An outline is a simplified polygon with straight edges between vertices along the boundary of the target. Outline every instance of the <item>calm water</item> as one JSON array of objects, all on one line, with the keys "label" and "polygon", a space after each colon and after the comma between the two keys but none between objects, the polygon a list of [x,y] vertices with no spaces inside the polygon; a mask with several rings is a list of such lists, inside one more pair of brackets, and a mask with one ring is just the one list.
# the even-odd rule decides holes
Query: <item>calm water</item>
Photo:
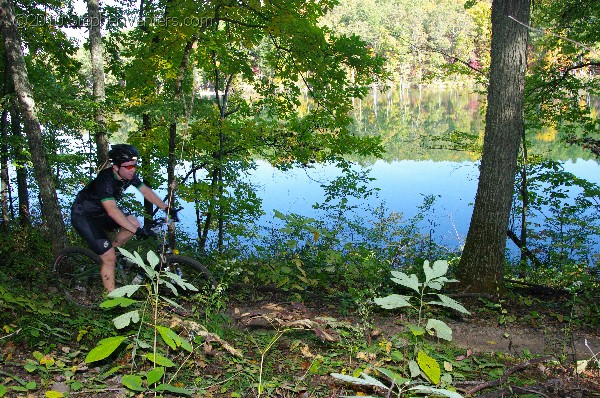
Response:
[{"label": "calm water", "polygon": [[[454,150],[448,145],[449,137],[458,132],[480,134],[484,128],[484,117],[479,105],[479,96],[466,90],[423,90],[397,91],[369,96],[366,100],[355,102],[355,129],[358,134],[382,136],[386,152],[383,159],[360,159],[361,166],[370,170],[370,175],[376,179],[371,186],[381,189],[376,197],[371,197],[368,204],[373,208],[382,204],[390,211],[402,213],[405,220],[416,215],[426,196],[435,195],[436,199],[432,210],[422,225],[424,233],[431,233],[438,243],[451,247],[460,247],[464,242],[468,229],[477,185],[478,171],[478,156],[467,152]],[[335,167],[318,165],[309,169],[297,169],[285,172],[278,171],[265,162],[258,161],[258,167],[248,179],[256,184],[266,214],[259,222],[264,225],[273,219],[273,210],[307,216],[317,215],[312,206],[325,198],[320,185],[338,176],[339,172]],[[565,170],[600,185],[600,167],[596,161],[590,159],[590,154],[573,147],[564,148],[553,143],[551,135],[546,134],[538,140],[534,139],[529,153],[541,154],[551,159],[563,162]],[[193,208],[184,209],[185,220],[194,220]],[[192,235],[196,229],[192,224],[185,227]]]},{"label": "calm water", "polygon": [[[380,189],[377,196],[369,198],[369,204],[373,207],[383,203],[389,210],[402,213],[405,219],[415,216],[427,195],[436,195],[436,200],[432,210],[422,224],[423,232],[432,232],[435,240],[439,243],[453,248],[462,246],[468,230],[477,186],[478,170],[478,163],[469,161],[457,162],[423,160],[425,161],[401,160],[388,162],[381,160],[368,167],[375,179],[372,186]],[[295,170],[284,173],[273,168],[265,162],[259,162],[259,167],[251,177],[259,186],[259,195],[263,200],[263,206],[266,214],[261,221],[265,223],[272,219],[274,209],[284,213],[294,213],[306,216],[318,215],[311,205],[323,200],[323,192],[318,182],[330,180],[340,173],[333,167],[317,167],[307,170]],[[577,160],[564,162],[565,170],[593,182],[600,184],[600,167],[597,162],[589,160]]]}]

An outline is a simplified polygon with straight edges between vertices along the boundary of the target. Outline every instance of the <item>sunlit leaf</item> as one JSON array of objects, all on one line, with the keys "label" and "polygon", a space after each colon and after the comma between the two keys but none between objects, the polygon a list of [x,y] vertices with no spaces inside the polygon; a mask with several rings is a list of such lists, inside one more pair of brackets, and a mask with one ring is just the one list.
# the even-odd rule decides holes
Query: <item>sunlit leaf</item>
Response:
[{"label": "sunlit leaf", "polygon": [[435,319],[429,319],[426,325],[426,330],[434,330],[436,336],[440,338],[448,341],[452,341],[452,330],[447,324],[442,321]]},{"label": "sunlit leaf", "polygon": [[125,336],[114,336],[99,341],[96,347],[91,350],[87,355],[85,359],[86,364],[104,359],[113,353],[126,338]]},{"label": "sunlit leaf", "polygon": [[164,376],[165,372],[165,368],[163,367],[156,367],[148,372],[147,375],[147,384],[150,386],[158,382]]},{"label": "sunlit leaf", "polygon": [[429,356],[423,351],[419,351],[417,355],[417,362],[420,368],[430,381],[436,385],[440,383],[441,370],[440,366],[437,361],[433,358]]},{"label": "sunlit leaf", "polygon": [[413,274],[409,275],[399,271],[391,271],[392,276],[391,280],[401,285],[409,288],[419,293],[419,288],[420,284],[419,284],[417,276]]},{"label": "sunlit leaf", "polygon": [[123,314],[113,319],[114,324],[117,329],[121,329],[128,326],[131,322],[135,323],[139,322],[140,318],[139,312],[138,310],[134,310]]},{"label": "sunlit leaf", "polygon": [[375,303],[383,308],[388,309],[392,309],[406,307],[412,306],[411,305],[408,300],[412,297],[408,296],[401,295],[393,294],[388,296],[375,298],[374,301]]}]

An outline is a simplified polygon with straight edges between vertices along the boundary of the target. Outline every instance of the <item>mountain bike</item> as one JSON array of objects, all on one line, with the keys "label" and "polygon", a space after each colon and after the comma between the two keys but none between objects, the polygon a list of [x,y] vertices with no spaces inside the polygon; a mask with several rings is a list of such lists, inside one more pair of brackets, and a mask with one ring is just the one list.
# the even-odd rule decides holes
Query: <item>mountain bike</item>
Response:
[{"label": "mountain bike", "polygon": [[[100,269],[102,262],[100,256],[88,248],[79,246],[70,246],[63,249],[56,258],[53,267],[54,280],[55,286],[64,296],[68,301],[83,307],[96,307],[102,299],[104,291],[100,273]],[[164,218],[152,220],[150,229],[161,239],[156,252],[160,259],[160,267],[178,275],[201,291],[205,287],[215,288],[216,284],[211,272],[202,264],[193,258],[183,255],[176,254],[169,246],[168,239],[164,239],[168,224]],[[117,259],[115,267],[115,283],[117,287],[133,284],[139,284],[143,279],[143,270],[137,265],[117,250]]]}]

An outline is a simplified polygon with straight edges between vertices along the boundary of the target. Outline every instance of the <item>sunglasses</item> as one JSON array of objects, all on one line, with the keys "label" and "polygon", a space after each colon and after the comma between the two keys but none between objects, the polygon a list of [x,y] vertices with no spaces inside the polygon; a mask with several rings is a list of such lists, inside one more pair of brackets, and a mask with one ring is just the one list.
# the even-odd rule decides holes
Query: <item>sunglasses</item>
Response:
[{"label": "sunglasses", "polygon": [[125,166],[119,166],[123,168],[124,168],[128,170],[131,170],[137,167],[137,165],[129,165]]}]

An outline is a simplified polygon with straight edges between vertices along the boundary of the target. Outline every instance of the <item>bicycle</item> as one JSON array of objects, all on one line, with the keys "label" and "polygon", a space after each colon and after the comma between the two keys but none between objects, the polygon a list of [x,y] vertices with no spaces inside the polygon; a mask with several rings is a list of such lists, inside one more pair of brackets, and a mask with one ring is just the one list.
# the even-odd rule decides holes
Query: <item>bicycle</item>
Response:
[{"label": "bicycle", "polygon": [[[81,307],[97,307],[103,296],[104,291],[100,274],[100,267],[102,263],[100,256],[88,248],[80,246],[70,246],[63,249],[56,258],[53,267],[55,287],[64,295],[67,300]],[[151,230],[162,240],[157,251],[162,267],[178,275],[200,290],[207,286],[214,288],[216,284],[211,272],[202,264],[196,260],[187,256],[174,253],[169,246],[168,239],[164,239],[168,224],[164,218],[159,218],[152,221]],[[115,267],[115,283],[117,287],[133,284],[139,284],[142,269],[136,264],[128,259],[117,249],[117,259]]]}]

